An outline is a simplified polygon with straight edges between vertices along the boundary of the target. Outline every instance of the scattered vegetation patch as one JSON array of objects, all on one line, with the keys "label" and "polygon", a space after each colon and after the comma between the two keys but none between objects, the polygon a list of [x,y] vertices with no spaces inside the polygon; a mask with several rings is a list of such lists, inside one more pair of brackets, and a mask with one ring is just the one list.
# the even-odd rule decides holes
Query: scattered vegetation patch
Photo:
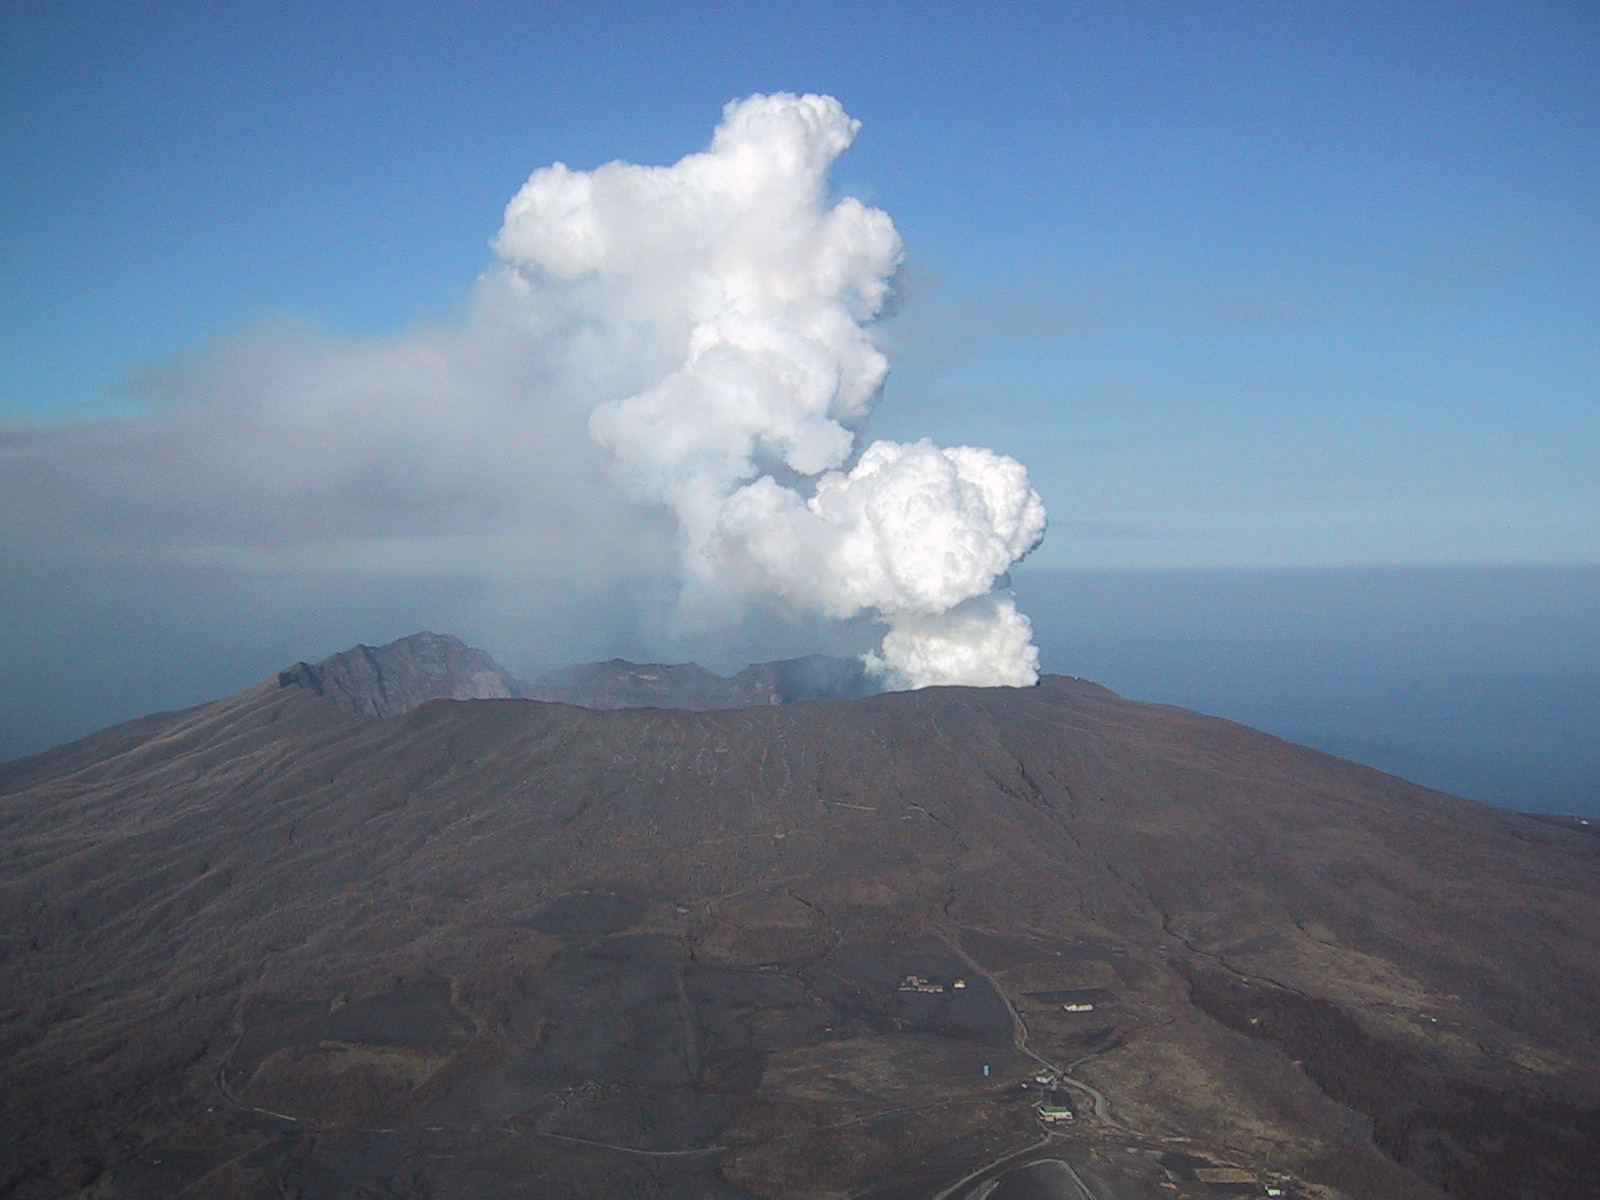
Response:
[{"label": "scattered vegetation patch", "polygon": [[1267,1042],[1298,1062],[1329,1097],[1372,1118],[1374,1140],[1387,1156],[1460,1200],[1503,1200],[1507,1197],[1561,1196],[1565,1200],[1600,1199],[1600,1177],[1594,1172],[1593,1147],[1600,1142],[1600,1110],[1577,1107],[1537,1092],[1496,1089],[1445,1075],[1407,1048],[1369,1034],[1352,1015],[1329,1001],[1216,970],[1189,970],[1190,998],[1195,1006],[1235,1032]]}]

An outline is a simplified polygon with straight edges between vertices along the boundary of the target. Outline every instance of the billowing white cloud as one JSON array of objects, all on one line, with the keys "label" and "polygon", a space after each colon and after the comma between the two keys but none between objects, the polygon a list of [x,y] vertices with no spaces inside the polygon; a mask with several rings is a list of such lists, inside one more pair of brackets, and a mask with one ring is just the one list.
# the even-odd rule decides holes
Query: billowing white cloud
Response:
[{"label": "billowing white cloud", "polygon": [[1038,679],[1038,652],[1032,641],[1032,625],[1009,595],[985,594],[937,614],[906,613],[890,615],[890,627],[879,653],[867,656],[868,665],[890,679],[910,686],[963,685],[991,687],[1032,685]]},{"label": "billowing white cloud", "polygon": [[1020,686],[1037,680],[1037,658],[1027,621],[1011,603],[968,604],[989,594],[1015,563],[1037,545],[1045,531],[1045,510],[1018,462],[988,450],[968,447],[941,449],[926,441],[910,445],[881,441],[870,444],[850,472],[832,471],[819,478],[809,499],[767,477],[735,490],[726,500],[710,555],[720,573],[745,578],[747,588],[769,590],[783,602],[840,620],[869,612],[891,625],[883,650],[872,662],[891,682],[908,686],[954,683]]},{"label": "billowing white cloud", "polygon": [[[710,633],[774,613],[806,628],[821,620],[879,621],[888,633],[871,663],[895,687],[946,683],[1027,684],[1037,676],[1028,623],[995,587],[1044,534],[1044,510],[1019,463],[987,450],[855,440],[889,373],[873,334],[903,250],[887,214],[828,192],[829,169],[859,128],[832,97],[771,95],[730,103],[708,149],[665,167],[540,168],[510,202],[468,318],[367,342],[278,328],[233,338],[147,371],[137,383],[146,411],[111,421],[0,435],[0,502],[11,517],[0,552],[192,571],[198,566],[310,580],[345,573],[483,580],[485,596],[586,592],[595,602],[570,606],[615,630],[632,621],[631,650],[673,629],[705,646]],[[503,611],[555,613],[559,606],[525,601]],[[507,627],[489,616],[479,626],[505,639]],[[542,629],[540,656],[562,638]]]},{"label": "billowing white cloud", "polygon": [[970,606],[1043,538],[1045,511],[1019,463],[987,450],[874,442],[847,472],[858,427],[882,388],[889,365],[869,334],[903,252],[888,215],[849,198],[827,204],[827,173],[859,128],[833,97],[773,95],[730,104],[708,150],[663,169],[612,163],[585,174],[559,165],[536,172],[510,205],[495,250],[527,286],[534,309],[556,310],[624,346],[655,340],[671,367],[630,394],[599,404],[588,425],[637,496],[666,504],[678,522],[686,617],[725,612],[731,593],[837,619],[870,613],[891,625],[890,641],[873,661],[894,684],[1033,682],[1038,672],[1026,621],[1006,602]]}]

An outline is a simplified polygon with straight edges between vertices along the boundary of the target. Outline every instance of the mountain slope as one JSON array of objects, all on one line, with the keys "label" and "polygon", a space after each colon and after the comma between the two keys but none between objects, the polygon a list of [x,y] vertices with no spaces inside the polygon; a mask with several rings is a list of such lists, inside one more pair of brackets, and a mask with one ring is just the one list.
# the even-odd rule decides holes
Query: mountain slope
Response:
[{"label": "mountain slope", "polygon": [[[1600,1128],[1600,839],[1447,796],[1228,723],[1126,700],[1086,682],[1050,676],[1036,689],[948,689],[715,712],[599,711],[522,700],[432,701],[391,720],[361,719],[307,688],[266,683],[233,699],[113,732],[0,776],[4,845],[3,1058],[10,1142],[3,1195],[48,1196],[392,1195],[973,1196],[1077,1194],[1049,1172],[1070,1168],[1095,1196],[1218,1196],[1231,1187],[1328,1197],[1591,1196]],[[1078,1108],[1072,1122],[1042,1125],[1037,1103]]]}]

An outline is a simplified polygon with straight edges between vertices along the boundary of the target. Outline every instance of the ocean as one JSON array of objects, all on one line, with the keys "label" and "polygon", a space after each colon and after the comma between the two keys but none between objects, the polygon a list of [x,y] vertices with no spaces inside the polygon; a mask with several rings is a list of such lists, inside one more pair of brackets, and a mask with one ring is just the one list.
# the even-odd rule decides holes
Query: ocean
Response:
[{"label": "ocean", "polygon": [[1089,678],[1131,698],[1175,704],[1233,720],[1463,796],[1522,810],[1600,816],[1600,570],[1599,566],[1093,572],[1022,569],[1013,580],[1021,606],[1033,619],[1044,670]]}]

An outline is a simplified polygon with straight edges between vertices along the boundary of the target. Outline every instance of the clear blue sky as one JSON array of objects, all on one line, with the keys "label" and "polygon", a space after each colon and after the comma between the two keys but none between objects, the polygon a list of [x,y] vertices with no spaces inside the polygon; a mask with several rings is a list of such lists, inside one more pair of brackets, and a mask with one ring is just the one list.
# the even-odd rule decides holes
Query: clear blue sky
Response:
[{"label": "clear blue sky", "polygon": [[506,202],[532,169],[556,160],[587,168],[612,158],[663,164],[704,146],[724,102],[761,90],[829,91],[864,125],[835,183],[890,213],[908,244],[907,307],[885,330],[896,368],[872,433],[994,445],[1026,461],[1053,514],[1042,565],[1095,567],[1600,561],[1600,9],[1591,3],[856,4],[671,6],[592,3],[12,3],[0,19],[0,423],[55,423],[115,410],[128,373],[267,318],[297,317],[363,337],[450,315],[464,304]]}]

